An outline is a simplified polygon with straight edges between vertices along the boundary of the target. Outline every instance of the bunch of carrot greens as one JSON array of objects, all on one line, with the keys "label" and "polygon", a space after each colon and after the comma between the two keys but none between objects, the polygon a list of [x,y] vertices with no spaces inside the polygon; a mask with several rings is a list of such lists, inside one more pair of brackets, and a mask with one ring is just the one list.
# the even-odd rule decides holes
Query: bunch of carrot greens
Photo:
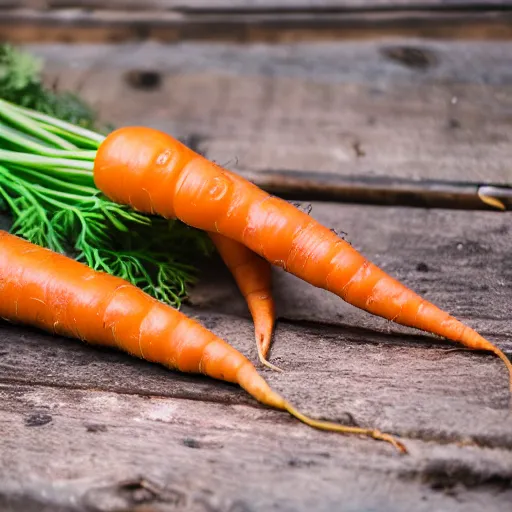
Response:
[{"label": "bunch of carrot greens", "polygon": [[0,48],[0,209],[10,213],[13,222],[11,232],[41,246],[70,255],[93,268],[120,277],[141,288],[153,297],[178,307],[186,293],[188,284],[195,280],[195,268],[189,263],[196,254],[206,254],[210,249],[209,241],[204,234],[177,221],[169,221],[140,214],[123,205],[116,204],[104,197],[94,184],[92,169],[96,151],[105,136],[93,130],[95,123],[94,114],[81,100],[70,94],[57,94],[44,88],[38,76],[39,68],[32,57],[3,44]]}]

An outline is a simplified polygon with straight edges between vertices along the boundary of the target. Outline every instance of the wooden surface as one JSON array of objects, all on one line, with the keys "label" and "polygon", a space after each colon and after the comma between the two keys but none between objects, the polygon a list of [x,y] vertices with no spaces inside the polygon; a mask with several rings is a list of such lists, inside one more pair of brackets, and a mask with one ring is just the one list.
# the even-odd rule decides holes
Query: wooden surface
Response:
[{"label": "wooden surface", "polygon": [[412,2],[376,0],[368,2],[361,0],[281,0],[277,2],[266,0],[237,0],[233,2],[226,0],[153,0],[146,2],[139,0],[84,1],[62,0],[1,0],[0,5],[0,37],[18,41],[65,41],[98,42],[154,39],[167,42],[185,40],[276,41],[361,38],[373,38],[393,35],[430,37],[447,39],[462,38],[480,39],[484,37],[490,39],[512,38],[510,1],[464,1],[416,0]]},{"label": "wooden surface", "polygon": [[[286,373],[262,372],[273,386],[312,416],[379,427],[401,436],[412,454],[403,458],[385,444],[313,431],[281,413],[263,408],[235,386],[169,371],[116,352],[92,348],[75,341],[59,339],[26,328],[3,325],[0,334],[0,429],[0,505],[15,510],[40,510],[41,503],[67,510],[224,510],[336,510],[340,500],[347,500],[347,510],[482,510],[505,510],[512,497],[512,426],[508,403],[507,379],[503,364],[493,356],[454,350],[453,345],[386,323],[281,273],[276,273],[275,290],[280,315],[271,357]],[[510,295],[512,276],[508,262],[512,244],[509,214],[412,210],[314,203],[312,214],[327,225],[348,231],[348,240],[386,270],[469,323],[511,354]],[[205,270],[202,282],[195,290],[185,311],[256,361],[251,322],[227,274],[215,266]]]},{"label": "wooden surface", "polygon": [[[312,216],[339,232],[380,267],[481,332],[512,357],[512,265],[512,212],[486,211],[477,191],[501,196],[505,205],[512,208],[512,62],[510,2],[307,0],[254,1],[152,0],[141,14],[139,1],[82,2],[83,10],[64,0],[11,2],[0,0],[0,38],[39,42],[27,48],[46,60],[46,83],[80,92],[113,125],[144,124],[166,130],[201,152],[275,193],[312,203]],[[314,431],[283,413],[262,407],[237,387],[205,378],[180,374],[118,353],[59,338],[24,327],[0,324],[0,512],[311,511],[509,511],[512,500],[512,420],[505,368],[495,356],[456,349],[454,345],[374,317],[277,269],[273,281],[279,317],[270,358],[286,372],[260,371],[274,388],[312,416],[379,428],[400,435],[412,453],[404,458],[384,443]],[[217,258],[205,265],[184,310],[256,362],[252,323],[233,282]],[[42,40],[108,40],[112,38],[197,39],[202,29],[209,39],[242,39],[245,43],[181,41],[167,46],[150,41],[118,45],[78,45],[38,44]],[[300,33],[311,41],[292,42]],[[329,17],[337,27],[329,33]],[[336,40],[316,41],[331,34]],[[125,18],[115,17],[122,7]]]},{"label": "wooden surface", "polygon": [[9,7],[24,7],[42,9],[80,7],[85,8],[131,10],[137,10],[152,9],[162,11],[170,9],[193,11],[239,10],[244,11],[263,10],[268,11],[291,10],[316,10],[338,9],[371,10],[378,9],[389,10],[406,9],[410,10],[427,9],[440,10],[473,8],[483,10],[491,8],[506,8],[512,6],[512,2],[508,0],[368,0],[145,0],[4,0],[0,0],[0,6]]}]

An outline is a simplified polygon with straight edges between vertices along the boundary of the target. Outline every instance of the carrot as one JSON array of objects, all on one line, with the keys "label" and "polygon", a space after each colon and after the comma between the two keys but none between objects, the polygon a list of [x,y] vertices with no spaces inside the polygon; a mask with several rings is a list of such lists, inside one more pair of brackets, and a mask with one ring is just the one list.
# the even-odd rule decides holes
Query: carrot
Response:
[{"label": "carrot", "polygon": [[157,130],[141,127],[125,127],[112,132],[99,147],[94,166],[94,177],[97,187],[113,201],[129,205],[136,210],[158,214],[167,218],[177,218],[189,225],[204,230],[217,233],[243,244],[267,260],[315,286],[329,290],[354,306],[397,323],[432,333],[460,343],[469,348],[493,352],[507,365],[512,392],[512,364],[503,352],[472,329],[424,299],[388,275],[369,261],[336,234],[287,202],[268,194],[249,182],[199,155],[170,136]]},{"label": "carrot", "polygon": [[271,341],[275,318],[275,309],[271,289],[271,268],[269,263],[242,244],[216,233],[208,233],[224,262],[232,274],[247,304],[254,322],[256,343],[260,362],[271,369],[278,371],[283,371],[268,361],[267,356]]},{"label": "carrot", "polygon": [[158,301],[122,279],[93,269],[67,257],[21,239],[0,230],[0,289],[3,297],[0,303],[0,317],[10,322],[28,324],[62,336],[77,338],[89,343],[120,349],[134,356],[184,372],[199,373],[239,385],[258,401],[268,406],[287,411],[301,421],[315,428],[349,434],[363,435],[391,443],[401,452],[406,452],[404,445],[393,437],[377,430],[346,426],[312,419],[302,414],[269,387],[249,360],[227,343],[182,313]]}]

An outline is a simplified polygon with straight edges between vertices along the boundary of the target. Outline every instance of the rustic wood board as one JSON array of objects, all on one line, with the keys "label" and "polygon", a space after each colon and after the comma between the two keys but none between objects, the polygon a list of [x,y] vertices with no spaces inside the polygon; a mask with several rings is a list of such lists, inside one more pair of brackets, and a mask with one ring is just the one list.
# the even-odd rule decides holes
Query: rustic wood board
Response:
[{"label": "rustic wood board", "polygon": [[361,38],[375,38],[394,35],[442,38],[500,39],[512,37],[510,3],[492,2],[488,4],[468,2],[462,3],[431,2],[408,5],[403,1],[387,4],[380,2],[365,5],[360,0],[334,3],[285,2],[277,5],[273,2],[205,2],[154,2],[150,4],[129,2],[125,6],[121,2],[106,4],[97,0],[86,2],[66,1],[53,3],[49,6],[36,0],[21,3],[9,1],[0,4],[0,38],[16,41],[29,41],[100,42],[151,39],[163,41],[198,40],[261,41],[276,41]]},{"label": "rustic wood board", "polygon": [[[156,397],[125,396],[98,391],[88,392],[33,386],[4,386],[0,387],[2,416],[9,426],[0,440],[0,506],[5,510],[68,512],[78,510],[148,512],[181,510],[242,512],[257,511],[320,511],[344,510],[417,511],[439,510],[448,511],[505,511],[512,496],[510,485],[512,461],[510,453],[472,447],[438,446],[432,443],[412,442],[414,455],[401,458],[382,445],[299,429],[274,413],[245,406],[232,407]],[[25,448],[20,457],[20,444]]]},{"label": "rustic wood board", "polygon": [[[279,317],[271,359],[287,371],[283,374],[261,371],[274,387],[312,416],[375,426],[402,435],[412,454],[401,458],[386,444],[313,431],[282,413],[261,407],[237,387],[200,377],[184,375],[116,353],[7,324],[0,324],[0,509],[28,512],[217,510],[221,511],[312,510],[394,510],[506,510],[512,498],[512,429],[504,364],[491,355],[452,350],[452,345],[372,317],[284,273],[274,273]],[[509,183],[510,89],[508,43],[460,44],[413,42],[407,44],[427,56],[420,68],[409,65],[411,53],[396,51],[397,42],[273,46],[203,45],[97,47],[67,48],[52,46],[32,47],[48,59],[48,81],[59,77],[60,86],[78,89],[115,124],[141,123],[159,127],[195,143],[200,150],[223,163],[238,156],[235,168],[249,177],[293,175],[319,181],[321,176],[376,177],[359,161],[369,158],[380,174],[412,181],[461,179],[450,173],[456,165],[467,183]],[[330,227],[347,233],[348,240],[376,263],[486,335],[510,355],[512,348],[509,314],[512,283],[510,213],[385,208],[313,203],[312,215]],[[184,310],[256,361],[252,327],[242,300],[220,264],[212,262]],[[132,86],[139,70],[162,72],[160,86],[152,90]],[[365,156],[350,157],[355,137],[361,137]],[[324,148],[341,148],[344,158],[322,157]],[[333,106],[344,110],[346,117],[332,114]]]},{"label": "rustic wood board", "polygon": [[[348,410],[361,424],[374,424],[408,437],[449,442],[471,442],[486,446],[510,447],[512,443],[505,372],[502,363],[492,356],[453,350],[449,344],[424,336],[405,335],[395,328],[385,329],[383,320],[379,329],[363,319],[367,314],[357,311],[361,323],[350,324],[347,317],[318,315],[324,304],[329,311],[329,304],[316,290],[298,286],[298,280],[278,281],[278,305],[303,319],[320,320],[339,325],[305,324],[281,321],[276,332],[272,359],[286,370],[285,374],[265,373],[273,385],[311,413],[341,420]],[[411,286],[421,285],[426,296],[478,327],[506,351],[512,348],[507,315],[512,275],[506,261],[511,245],[508,230],[509,214],[422,212],[418,210],[394,209],[393,214],[374,208],[316,205],[312,211],[329,226],[335,220],[354,225],[359,241],[355,246],[367,254],[379,252],[378,263],[391,272],[401,266],[398,276]],[[74,341],[59,341],[52,337],[21,328],[4,326],[2,333],[1,381],[7,384],[34,384],[61,388],[93,389],[124,394],[153,395],[220,403],[256,404],[240,390],[222,383],[214,383],[207,379],[176,374],[114,352],[94,349]],[[250,357],[256,360],[251,322],[236,310],[242,304],[233,288],[215,283],[222,292],[208,302],[209,311],[204,311],[205,300],[196,289],[195,307],[184,310]],[[418,265],[429,266],[429,272],[417,270]],[[222,314],[228,308],[231,315]]]},{"label": "rustic wood board", "polygon": [[[24,328],[2,324],[0,333],[0,502],[17,510],[40,510],[41,503],[58,510],[172,510],[186,503],[193,510],[332,510],[342,498],[347,510],[480,510],[484,502],[489,510],[505,510],[512,491],[512,438],[506,374],[502,363],[491,355],[450,350],[453,346],[426,336],[412,335],[367,322],[349,325],[348,316],[340,318],[324,296],[284,278],[276,283],[278,302],[290,317],[323,320],[335,325],[280,320],[271,359],[287,370],[284,374],[262,371],[273,387],[313,416],[370,425],[401,435],[411,451],[410,457],[400,457],[386,444],[313,431],[282,413],[260,406],[237,387],[202,377],[179,374],[114,351],[103,350]],[[372,208],[314,203],[312,214],[330,226],[347,230],[353,244],[410,285],[423,287],[426,295],[483,330],[507,352],[512,348],[508,318],[512,277],[507,260],[512,243],[509,234],[510,214]],[[183,310],[256,361],[252,327],[233,286],[214,283],[222,292],[198,304]]]},{"label": "rustic wood board", "polygon": [[512,6],[512,2],[508,0],[448,0],[146,0],[17,0],[0,0],[0,6],[11,7],[27,7],[41,9],[80,7],[84,8],[128,10],[135,9],[140,10],[145,9],[164,10],[171,9],[193,11],[240,10],[244,11],[261,10],[276,10],[359,9],[363,10],[384,9],[388,10],[401,9],[415,10],[420,9],[463,9],[474,8],[482,10],[492,8],[503,8]]},{"label": "rustic wood board", "polygon": [[512,42],[453,43],[393,40],[376,42],[258,45],[195,44],[85,45],[76,46],[40,45],[26,48],[45,59],[48,83],[56,83],[58,88],[78,90],[105,118],[116,125],[141,124],[156,127],[181,138],[207,156],[235,170],[264,187],[276,191],[284,190],[290,195],[316,189],[325,194],[337,187],[344,192],[343,200],[350,199],[350,185],[357,195],[376,187],[396,191],[398,201],[404,186],[434,188],[429,183],[462,186],[490,183],[505,185],[512,184],[512,112]]}]

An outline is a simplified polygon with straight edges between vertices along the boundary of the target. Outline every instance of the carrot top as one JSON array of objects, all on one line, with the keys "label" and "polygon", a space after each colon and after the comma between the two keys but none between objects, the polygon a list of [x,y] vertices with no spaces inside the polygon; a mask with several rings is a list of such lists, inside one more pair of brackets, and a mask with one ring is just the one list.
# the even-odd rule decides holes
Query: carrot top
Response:
[{"label": "carrot top", "polygon": [[63,121],[31,109],[27,109],[0,99],[0,209],[10,213],[13,221],[11,232],[32,242],[60,253],[71,254],[91,267],[122,278],[138,286],[152,296],[174,306],[179,306],[187,291],[187,285],[195,280],[196,269],[191,263],[197,255],[208,254],[212,247],[206,235],[177,221],[169,221],[135,212],[127,207],[113,203],[98,190],[94,183],[92,171],[97,148],[104,139],[103,135]]}]

